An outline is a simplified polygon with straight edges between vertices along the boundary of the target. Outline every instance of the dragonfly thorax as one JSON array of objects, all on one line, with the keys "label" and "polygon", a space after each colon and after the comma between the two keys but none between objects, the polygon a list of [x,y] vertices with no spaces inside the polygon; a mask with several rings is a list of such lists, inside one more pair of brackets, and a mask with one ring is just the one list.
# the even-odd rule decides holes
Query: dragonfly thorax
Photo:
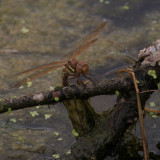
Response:
[{"label": "dragonfly thorax", "polygon": [[67,61],[66,65],[65,63],[65,67],[67,71],[67,72],[71,73],[75,73],[76,71],[76,67],[78,63],[78,61],[74,58],[74,59],[69,60],[71,61]]},{"label": "dragonfly thorax", "polygon": [[76,66],[76,70],[77,74],[79,74],[86,75],[88,72],[89,68],[88,64],[84,61],[79,61]]}]

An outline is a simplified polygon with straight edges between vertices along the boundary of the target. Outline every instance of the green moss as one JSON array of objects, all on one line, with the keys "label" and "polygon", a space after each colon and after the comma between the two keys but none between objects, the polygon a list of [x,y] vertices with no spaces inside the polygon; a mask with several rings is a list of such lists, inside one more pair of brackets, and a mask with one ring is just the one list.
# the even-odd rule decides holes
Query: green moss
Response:
[{"label": "green moss", "polygon": [[156,71],[155,70],[149,70],[148,73],[148,75],[152,76],[155,80],[157,78]]},{"label": "green moss", "polygon": [[8,112],[10,115],[11,111],[11,108],[8,108]]},{"label": "green moss", "polygon": [[115,93],[117,95],[119,95],[119,91],[116,90]]},{"label": "green moss", "polygon": [[53,99],[58,102],[60,100],[58,99],[60,98],[56,97]]},{"label": "green moss", "polygon": [[74,130],[73,128],[72,133],[75,137],[78,137],[79,136],[78,132],[76,132],[75,128]]}]

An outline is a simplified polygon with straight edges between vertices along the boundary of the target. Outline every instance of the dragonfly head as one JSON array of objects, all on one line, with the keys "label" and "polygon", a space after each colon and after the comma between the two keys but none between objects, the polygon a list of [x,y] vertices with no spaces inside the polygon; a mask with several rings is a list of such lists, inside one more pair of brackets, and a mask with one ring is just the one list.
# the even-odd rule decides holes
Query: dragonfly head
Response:
[{"label": "dragonfly head", "polygon": [[76,67],[76,70],[78,74],[86,75],[88,73],[89,67],[87,63],[83,61],[82,61],[78,62],[78,63]]}]

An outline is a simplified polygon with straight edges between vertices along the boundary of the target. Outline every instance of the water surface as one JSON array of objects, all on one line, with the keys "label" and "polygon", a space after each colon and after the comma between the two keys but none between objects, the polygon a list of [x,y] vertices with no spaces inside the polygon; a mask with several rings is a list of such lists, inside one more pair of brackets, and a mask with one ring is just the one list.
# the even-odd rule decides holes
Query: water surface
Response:
[{"label": "water surface", "polygon": [[[34,81],[31,87],[24,86],[23,89],[16,88],[10,89],[17,81],[15,74],[30,68],[50,62],[59,60],[71,50],[73,45],[87,33],[105,20],[109,22],[104,30],[100,35],[99,40],[95,45],[80,55],[78,59],[87,61],[92,71],[100,74],[104,74],[119,67],[131,65],[122,58],[126,55],[136,58],[140,49],[142,49],[147,46],[152,42],[160,38],[160,3],[158,0],[152,1],[137,0],[133,2],[122,0],[109,1],[87,0],[78,1],[72,0],[60,1],[52,0],[27,0],[2,0],[0,3],[0,35],[1,39],[0,48],[0,82],[1,88],[0,97],[3,98],[33,94],[43,91],[51,90],[56,84],[61,82],[61,69],[56,70]],[[0,157],[3,157],[3,160],[18,159],[34,159],[53,158],[52,154],[65,154],[69,149],[71,145],[76,141],[72,133],[72,127],[64,106],[61,104],[59,105],[51,106],[49,111],[48,106],[43,106],[20,110],[2,114],[0,118],[0,132],[1,136],[0,149]],[[159,117],[153,120],[150,116],[146,116],[145,121],[150,151],[160,156],[160,152],[156,146],[159,141]],[[115,102],[116,97],[100,98],[96,97],[93,101],[96,112],[101,112],[112,106]],[[114,159],[123,159],[123,152],[130,149],[131,145],[140,146],[129,135],[129,140],[125,138],[119,156],[111,157]],[[143,159],[141,150],[137,146],[132,155],[129,151],[127,155],[127,159],[136,158]],[[150,101],[155,101],[157,106],[159,106],[159,97],[157,92]],[[136,132],[132,131],[135,135],[139,136],[138,124]],[[39,114],[32,117],[31,113],[35,111]],[[51,118],[45,119],[46,114],[50,115]],[[59,135],[54,134],[57,131]],[[148,101],[148,106],[151,104]]]}]

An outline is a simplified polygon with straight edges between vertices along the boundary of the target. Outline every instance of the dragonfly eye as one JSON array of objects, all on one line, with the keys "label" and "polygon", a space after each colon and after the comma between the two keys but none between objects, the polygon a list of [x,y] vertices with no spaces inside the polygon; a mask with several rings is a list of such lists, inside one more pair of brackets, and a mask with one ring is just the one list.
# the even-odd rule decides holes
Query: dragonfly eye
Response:
[{"label": "dragonfly eye", "polygon": [[83,70],[83,74],[87,74],[89,69],[88,65],[86,64],[84,64],[82,70]]}]

